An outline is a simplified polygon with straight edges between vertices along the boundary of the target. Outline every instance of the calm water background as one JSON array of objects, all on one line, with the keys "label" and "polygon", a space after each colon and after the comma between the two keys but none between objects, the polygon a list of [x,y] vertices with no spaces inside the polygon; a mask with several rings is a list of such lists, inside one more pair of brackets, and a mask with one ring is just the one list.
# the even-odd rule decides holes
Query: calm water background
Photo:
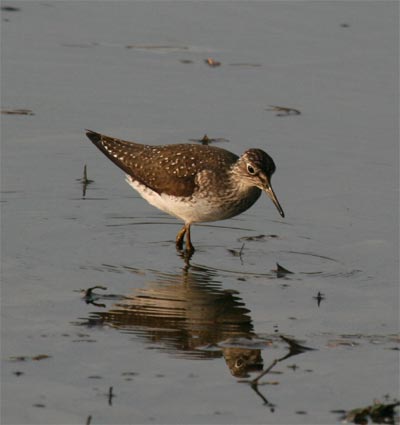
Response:
[{"label": "calm water background", "polygon": [[[35,115],[2,115],[1,173],[2,345],[2,424],[82,424],[91,415],[95,424],[182,423],[244,424],[337,423],[341,417],[334,410],[366,406],[378,398],[398,396],[398,112],[398,2],[179,2],[9,1],[18,11],[2,12],[1,33],[2,109],[31,109]],[[250,210],[235,219],[192,228],[196,251],[189,265],[175,252],[174,239],[181,223],[149,206],[124,182],[123,174],[84,137],[84,128],[150,144],[175,143],[207,135],[231,140],[218,145],[239,154],[251,146],[268,150],[278,166],[272,182],[287,216],[282,220],[266,195]],[[260,382],[258,393],[242,381],[248,366],[250,378],[255,378],[263,360],[264,368],[289,352],[282,335],[314,349],[279,362]],[[97,285],[105,286],[95,304],[86,303],[79,291]],[[271,104],[299,109],[302,115],[281,117],[268,109]],[[91,183],[83,196],[80,181],[85,163]],[[274,271],[277,262],[293,272],[281,278]],[[222,63],[214,69],[203,63],[208,56]],[[317,292],[325,296],[318,307]]]}]

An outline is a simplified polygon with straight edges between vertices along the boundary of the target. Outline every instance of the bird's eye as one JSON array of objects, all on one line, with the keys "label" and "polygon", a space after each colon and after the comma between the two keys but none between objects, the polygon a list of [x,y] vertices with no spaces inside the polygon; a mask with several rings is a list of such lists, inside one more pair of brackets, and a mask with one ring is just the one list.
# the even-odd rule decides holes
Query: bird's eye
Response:
[{"label": "bird's eye", "polygon": [[237,368],[241,368],[244,364],[245,363],[243,359],[240,358],[236,360],[235,365]]},{"label": "bird's eye", "polygon": [[254,175],[255,173],[255,171],[253,167],[249,164],[247,166],[247,170],[249,174]]}]

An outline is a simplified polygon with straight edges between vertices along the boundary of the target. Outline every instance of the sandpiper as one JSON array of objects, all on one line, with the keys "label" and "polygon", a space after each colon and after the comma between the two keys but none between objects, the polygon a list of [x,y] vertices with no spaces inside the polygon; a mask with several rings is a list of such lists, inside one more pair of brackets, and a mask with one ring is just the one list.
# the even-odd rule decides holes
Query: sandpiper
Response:
[{"label": "sandpiper", "polygon": [[276,168],[273,159],[261,149],[248,149],[240,157],[224,149],[208,145],[190,144],[175,144],[152,146],[110,137],[90,130],[86,130],[87,137],[112,161],[126,173],[126,181],[149,203],[159,209],[182,220],[185,224],[176,236],[176,246],[179,250],[183,249],[184,238],[186,233],[186,252],[194,253],[194,248],[191,242],[190,227],[193,223],[210,222],[231,218],[245,211],[255,203],[263,191],[269,196],[283,218],[284,212],[271,186],[271,177]]}]

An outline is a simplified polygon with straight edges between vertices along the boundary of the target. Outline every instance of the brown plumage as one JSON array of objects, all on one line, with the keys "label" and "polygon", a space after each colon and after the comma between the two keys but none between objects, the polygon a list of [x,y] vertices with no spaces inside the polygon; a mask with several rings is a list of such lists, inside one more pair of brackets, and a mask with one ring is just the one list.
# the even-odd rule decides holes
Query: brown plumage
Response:
[{"label": "brown plumage", "polygon": [[154,146],[125,141],[100,134],[93,131],[87,130],[87,136],[104,154],[127,174],[159,194],[163,193],[175,196],[191,196],[195,188],[195,175],[203,170],[211,168],[216,170],[221,169],[228,163],[233,164],[237,161],[238,156],[223,149],[206,145],[188,144],[181,144]]},{"label": "brown plumage", "polygon": [[176,243],[178,248],[182,249],[183,239],[186,233],[186,249],[191,252],[195,251],[190,240],[190,227],[192,223],[220,220],[232,217],[246,210],[259,198],[261,191],[265,191],[272,200],[283,218],[284,214],[270,184],[271,177],[275,170],[275,165],[271,157],[261,149],[249,149],[240,157],[226,150],[214,146],[191,144],[179,144],[152,146],[116,139],[87,129],[87,137],[112,161],[128,175],[127,182],[150,203],[160,209],[183,220],[185,224],[177,236]]}]

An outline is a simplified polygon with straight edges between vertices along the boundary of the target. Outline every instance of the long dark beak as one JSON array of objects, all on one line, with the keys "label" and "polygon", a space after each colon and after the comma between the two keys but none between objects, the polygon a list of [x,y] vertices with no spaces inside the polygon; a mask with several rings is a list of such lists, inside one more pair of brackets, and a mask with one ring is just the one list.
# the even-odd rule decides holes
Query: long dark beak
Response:
[{"label": "long dark beak", "polygon": [[285,215],[283,210],[271,186],[272,185],[268,185],[264,190],[272,201],[276,207],[282,217],[286,216]]}]

